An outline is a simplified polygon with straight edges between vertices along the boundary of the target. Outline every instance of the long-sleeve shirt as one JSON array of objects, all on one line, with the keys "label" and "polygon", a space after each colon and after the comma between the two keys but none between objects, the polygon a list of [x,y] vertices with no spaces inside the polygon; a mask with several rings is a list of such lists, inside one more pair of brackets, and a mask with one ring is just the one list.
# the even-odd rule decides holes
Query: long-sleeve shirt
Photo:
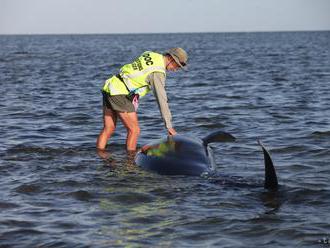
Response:
[{"label": "long-sleeve shirt", "polygon": [[148,76],[147,80],[151,87],[152,87],[153,93],[156,99],[164,122],[167,129],[172,128],[172,117],[171,112],[169,108],[167,95],[165,89],[165,85],[166,75],[163,73],[157,72],[153,72]]}]

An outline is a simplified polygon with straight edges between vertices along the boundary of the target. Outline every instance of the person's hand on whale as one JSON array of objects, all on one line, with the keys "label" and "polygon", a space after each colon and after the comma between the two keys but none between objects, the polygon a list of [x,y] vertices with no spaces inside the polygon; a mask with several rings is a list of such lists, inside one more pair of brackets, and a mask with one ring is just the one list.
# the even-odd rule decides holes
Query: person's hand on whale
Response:
[{"label": "person's hand on whale", "polygon": [[173,136],[177,134],[176,130],[173,128],[169,128],[168,131],[168,135]]}]

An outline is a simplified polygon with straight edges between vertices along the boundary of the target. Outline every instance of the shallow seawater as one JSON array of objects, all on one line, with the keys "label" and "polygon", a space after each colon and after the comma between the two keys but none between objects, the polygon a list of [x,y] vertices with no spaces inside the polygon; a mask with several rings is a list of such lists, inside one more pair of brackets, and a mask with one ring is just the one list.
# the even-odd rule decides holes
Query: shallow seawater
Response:
[{"label": "shallow seawater", "polygon": [[[330,247],[330,229],[330,140],[330,32],[287,32],[283,33],[177,34],[124,35],[0,36],[0,247]],[[176,176],[163,176],[144,171],[135,166],[131,156],[125,153],[125,130],[120,122],[117,131],[109,143],[107,159],[101,158],[95,149],[95,140],[102,126],[102,105],[100,89],[104,81],[122,65],[146,50],[162,51],[175,46],[186,48],[190,56],[188,72],[169,73],[167,80],[167,90],[175,128],[181,134],[202,138],[212,131],[222,129],[238,137],[235,143],[212,144],[218,173],[226,176],[213,178]],[[139,146],[162,137],[166,134],[155,99],[151,95],[142,99],[139,111],[139,120],[142,131]],[[263,156],[256,139],[262,140],[272,155],[281,186],[279,192],[268,192],[263,189]],[[237,179],[237,185],[229,182]]]}]

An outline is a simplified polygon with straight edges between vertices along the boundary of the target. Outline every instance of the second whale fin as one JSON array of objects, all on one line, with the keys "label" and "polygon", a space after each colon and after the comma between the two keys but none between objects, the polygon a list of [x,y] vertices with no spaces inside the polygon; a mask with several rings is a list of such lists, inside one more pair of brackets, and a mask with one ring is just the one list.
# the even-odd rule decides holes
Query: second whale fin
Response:
[{"label": "second whale fin", "polygon": [[264,188],[266,189],[273,190],[277,190],[278,188],[278,181],[275,168],[273,164],[273,162],[269,153],[259,139],[258,142],[258,143],[261,147],[263,151],[264,157],[265,175]]}]

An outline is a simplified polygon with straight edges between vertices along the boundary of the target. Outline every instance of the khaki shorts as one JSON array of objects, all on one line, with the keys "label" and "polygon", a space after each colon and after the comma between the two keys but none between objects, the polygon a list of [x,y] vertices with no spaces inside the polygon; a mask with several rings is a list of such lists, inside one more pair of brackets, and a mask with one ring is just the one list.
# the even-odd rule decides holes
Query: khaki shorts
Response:
[{"label": "khaki shorts", "polygon": [[105,92],[103,91],[102,90],[103,98],[103,106],[104,108],[113,110],[119,112],[135,112],[135,110],[134,106],[131,101],[127,98],[127,95],[119,95],[111,96]]}]

